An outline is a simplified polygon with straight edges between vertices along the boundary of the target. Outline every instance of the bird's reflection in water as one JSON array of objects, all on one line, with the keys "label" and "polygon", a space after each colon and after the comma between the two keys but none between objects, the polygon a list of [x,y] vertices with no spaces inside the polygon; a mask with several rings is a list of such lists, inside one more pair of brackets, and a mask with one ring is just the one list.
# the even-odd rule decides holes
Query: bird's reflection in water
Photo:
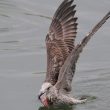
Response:
[{"label": "bird's reflection in water", "polygon": [[75,106],[76,105],[68,105],[64,104],[60,104],[58,105],[54,106],[56,105],[52,106],[51,106],[47,108],[45,107],[41,107],[37,110],[74,110]]}]

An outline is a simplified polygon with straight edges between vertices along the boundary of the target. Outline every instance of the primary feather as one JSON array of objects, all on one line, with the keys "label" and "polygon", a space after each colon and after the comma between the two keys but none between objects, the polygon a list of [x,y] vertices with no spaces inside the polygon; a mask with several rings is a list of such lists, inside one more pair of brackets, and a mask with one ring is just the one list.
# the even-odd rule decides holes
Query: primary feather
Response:
[{"label": "primary feather", "polygon": [[59,72],[66,59],[71,52],[74,47],[74,43],[77,31],[77,25],[76,20],[77,22],[77,17],[75,17],[75,15],[76,11],[74,9],[76,5],[72,5],[73,0],[64,0],[57,10],[53,17],[52,22],[50,26],[49,31],[46,37],[47,54],[47,71],[46,78],[45,82],[50,82],[53,86],[57,82],[59,74]]}]

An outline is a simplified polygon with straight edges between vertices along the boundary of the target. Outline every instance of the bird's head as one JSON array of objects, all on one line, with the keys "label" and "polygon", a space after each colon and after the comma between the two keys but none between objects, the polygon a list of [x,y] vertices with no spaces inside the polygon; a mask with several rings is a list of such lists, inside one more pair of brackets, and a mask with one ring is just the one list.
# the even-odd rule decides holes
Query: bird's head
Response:
[{"label": "bird's head", "polygon": [[44,82],[46,83],[42,83],[44,84],[42,85],[39,93],[38,98],[44,106],[48,107],[49,105],[49,100],[47,96],[48,93],[50,88],[52,87],[52,84],[47,82]]}]

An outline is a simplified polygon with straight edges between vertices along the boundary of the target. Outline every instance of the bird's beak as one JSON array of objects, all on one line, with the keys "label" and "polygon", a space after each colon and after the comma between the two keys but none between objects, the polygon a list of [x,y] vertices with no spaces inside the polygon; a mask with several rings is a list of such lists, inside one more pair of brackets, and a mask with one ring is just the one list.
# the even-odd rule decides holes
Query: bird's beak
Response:
[{"label": "bird's beak", "polygon": [[41,99],[42,104],[46,107],[49,107],[48,100],[46,97],[45,99]]},{"label": "bird's beak", "polygon": [[48,100],[44,93],[42,93],[38,95],[38,98],[45,107],[49,107]]},{"label": "bird's beak", "polygon": [[45,93],[41,93],[38,95],[38,99],[41,100],[41,96]]}]

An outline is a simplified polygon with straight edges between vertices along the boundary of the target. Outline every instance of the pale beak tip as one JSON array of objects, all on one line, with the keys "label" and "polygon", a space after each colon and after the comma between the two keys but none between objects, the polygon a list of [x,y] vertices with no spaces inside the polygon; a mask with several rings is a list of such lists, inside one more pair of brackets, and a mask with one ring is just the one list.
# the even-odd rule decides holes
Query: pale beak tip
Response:
[{"label": "pale beak tip", "polygon": [[42,102],[45,107],[49,107],[48,101],[47,97],[44,101],[43,99],[43,102]]}]

